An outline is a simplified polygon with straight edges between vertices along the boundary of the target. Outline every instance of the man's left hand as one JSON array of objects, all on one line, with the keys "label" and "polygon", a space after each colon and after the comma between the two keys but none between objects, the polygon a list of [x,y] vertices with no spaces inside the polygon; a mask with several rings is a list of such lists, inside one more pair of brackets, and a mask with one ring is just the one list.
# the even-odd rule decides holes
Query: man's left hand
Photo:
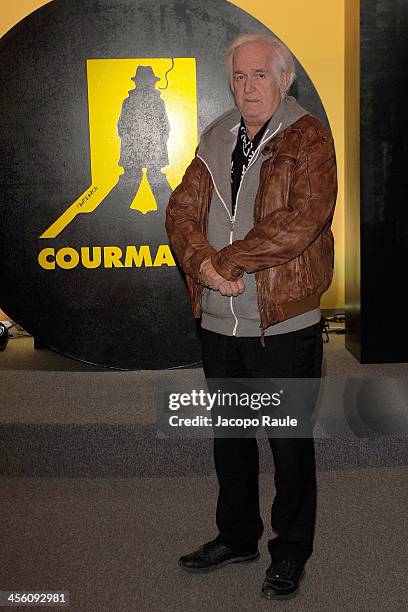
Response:
[{"label": "man's left hand", "polygon": [[244,292],[245,286],[243,279],[238,279],[238,281],[229,281],[217,273],[213,266],[210,258],[202,262],[200,269],[200,279],[202,283],[212,289],[217,290],[224,296],[235,296],[235,297]]}]

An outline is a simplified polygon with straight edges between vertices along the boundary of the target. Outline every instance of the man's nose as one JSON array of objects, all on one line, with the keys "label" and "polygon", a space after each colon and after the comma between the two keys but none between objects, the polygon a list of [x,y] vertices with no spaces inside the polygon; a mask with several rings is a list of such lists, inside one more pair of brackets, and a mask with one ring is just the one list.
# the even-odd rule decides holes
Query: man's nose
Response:
[{"label": "man's nose", "polygon": [[253,81],[251,76],[248,76],[246,80],[245,81],[245,85],[244,92],[246,93],[251,93],[249,92],[253,91]]}]

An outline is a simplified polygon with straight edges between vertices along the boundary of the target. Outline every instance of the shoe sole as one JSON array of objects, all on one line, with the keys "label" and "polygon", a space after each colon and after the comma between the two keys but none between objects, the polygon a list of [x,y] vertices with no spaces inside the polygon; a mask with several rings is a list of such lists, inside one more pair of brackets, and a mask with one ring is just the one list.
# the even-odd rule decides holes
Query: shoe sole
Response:
[{"label": "shoe sole", "polygon": [[274,593],[268,596],[261,591],[261,595],[264,599],[271,600],[289,600],[294,598],[298,595],[300,588],[300,583],[306,574],[305,570],[304,569],[302,576],[300,577],[298,587],[292,592],[288,594],[284,595],[279,595]]},{"label": "shoe sole", "polygon": [[226,566],[226,565],[238,563],[247,563],[255,561],[259,559],[260,555],[259,550],[254,556],[248,557],[247,556],[243,557],[239,557],[229,560],[227,560],[218,564],[203,568],[191,568],[184,566],[179,560],[179,566],[185,571],[191,573],[207,573],[221,568]]}]

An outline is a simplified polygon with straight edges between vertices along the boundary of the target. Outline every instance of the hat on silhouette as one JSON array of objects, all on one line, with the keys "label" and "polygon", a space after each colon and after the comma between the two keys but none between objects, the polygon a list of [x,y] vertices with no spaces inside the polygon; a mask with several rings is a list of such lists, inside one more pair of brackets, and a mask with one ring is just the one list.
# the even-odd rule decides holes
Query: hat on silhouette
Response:
[{"label": "hat on silhouette", "polygon": [[151,66],[138,66],[136,72],[135,76],[130,79],[134,81],[138,84],[147,84],[152,85],[161,79],[155,75]]}]

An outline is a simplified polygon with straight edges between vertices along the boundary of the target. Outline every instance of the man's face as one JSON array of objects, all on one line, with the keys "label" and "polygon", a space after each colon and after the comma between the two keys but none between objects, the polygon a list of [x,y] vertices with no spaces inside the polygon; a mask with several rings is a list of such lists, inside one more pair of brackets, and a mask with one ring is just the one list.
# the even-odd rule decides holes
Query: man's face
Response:
[{"label": "man's face", "polygon": [[235,50],[233,58],[233,79],[234,93],[237,106],[247,126],[261,127],[266,121],[277,109],[281,101],[280,88],[272,68],[273,50],[269,44],[260,42],[249,42],[241,45]]}]

